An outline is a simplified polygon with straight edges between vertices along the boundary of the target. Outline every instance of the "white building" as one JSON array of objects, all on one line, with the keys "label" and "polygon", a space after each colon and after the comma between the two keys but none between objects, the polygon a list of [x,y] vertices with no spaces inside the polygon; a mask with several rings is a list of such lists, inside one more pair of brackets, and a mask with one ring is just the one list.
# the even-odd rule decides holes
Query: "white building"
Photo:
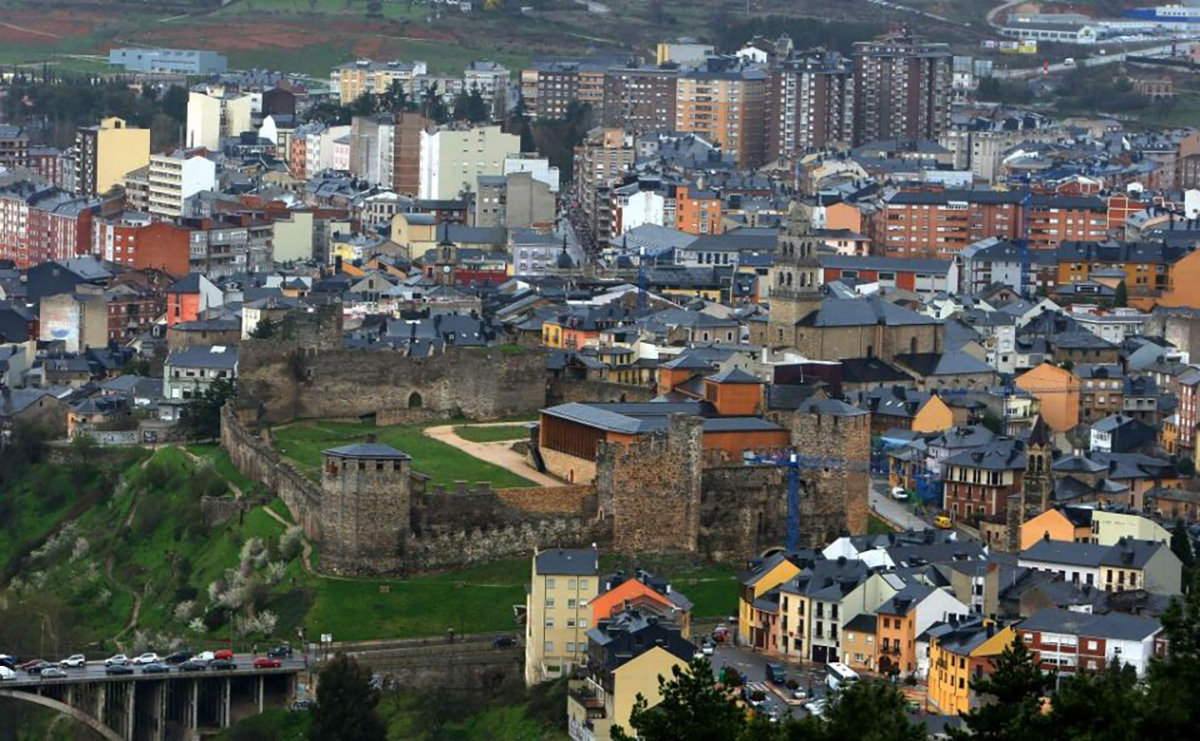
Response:
[{"label": "white building", "polygon": [[177,150],[169,154],[155,154],[150,157],[148,177],[149,186],[148,211],[155,216],[174,219],[182,217],[186,199],[202,191],[217,189],[216,163],[203,156],[188,153],[183,150]]},{"label": "white building", "polygon": [[420,184],[418,197],[424,199],[449,200],[458,198],[462,192],[478,192],[477,178],[481,175],[500,176],[504,174],[505,159],[520,153],[520,136],[504,133],[499,126],[483,126],[469,129],[445,129],[431,133],[422,131],[420,150]]},{"label": "white building", "polygon": [[534,180],[546,183],[551,193],[558,193],[560,188],[560,174],[558,168],[551,166],[547,158],[533,157],[518,155],[505,158],[503,174],[506,176],[513,173],[530,172]]},{"label": "white building", "polygon": [[658,191],[641,190],[623,198],[619,193],[617,207],[619,214],[619,230],[618,237],[637,227],[648,224],[658,226],[666,226],[666,219],[665,199]]},{"label": "white building", "polygon": [[1070,315],[1081,326],[1097,336],[1115,344],[1119,344],[1129,337],[1142,335],[1146,324],[1150,317],[1135,308],[1123,307],[1110,310],[1102,310],[1093,306],[1072,306]]},{"label": "white building", "polygon": [[232,137],[253,129],[252,120],[255,99],[251,95],[228,91],[221,85],[204,85],[190,91],[187,111],[186,146],[190,148],[202,147],[213,151],[220,150],[221,137]]},{"label": "white building", "polygon": [[335,163],[335,151],[334,142],[339,139],[350,136],[350,125],[326,126],[305,133],[305,173],[310,177],[324,170],[333,169],[348,169],[349,152],[346,152],[346,164],[341,168],[336,168]]}]

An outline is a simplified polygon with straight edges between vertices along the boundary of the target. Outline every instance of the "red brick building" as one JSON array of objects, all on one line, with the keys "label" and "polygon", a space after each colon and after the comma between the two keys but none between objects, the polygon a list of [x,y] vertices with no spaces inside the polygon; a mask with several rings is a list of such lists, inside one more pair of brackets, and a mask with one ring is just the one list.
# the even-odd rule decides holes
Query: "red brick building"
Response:
[{"label": "red brick building", "polygon": [[21,181],[0,189],[0,259],[11,259],[22,269],[57,259],[68,259],[87,253],[91,240],[92,217],[97,203],[76,197],[57,188],[40,188],[27,181]]},{"label": "red brick building", "polygon": [[153,222],[147,214],[124,212],[110,217],[97,219],[92,232],[92,253],[100,258],[138,269],[158,269],[176,277],[186,275],[189,271],[191,229],[166,222]]},{"label": "red brick building", "polygon": [[1027,196],[1019,191],[960,190],[901,190],[886,197],[876,217],[876,246],[884,256],[902,258],[919,256],[949,259],[970,244],[989,237],[1013,239],[1019,238],[1024,216],[1027,220],[1029,244],[1032,249],[1052,249],[1062,242],[1070,240],[1104,240],[1109,226],[1106,200],[1098,197],[1033,194],[1028,196],[1028,206],[1021,205]]},{"label": "red brick building", "polygon": [[1023,448],[1018,442],[992,444],[985,448],[964,451],[946,459],[942,464],[946,473],[944,487],[944,509],[956,519],[962,518],[985,517],[992,518],[1003,515],[1007,510],[1007,498],[1022,489],[1027,458]]}]

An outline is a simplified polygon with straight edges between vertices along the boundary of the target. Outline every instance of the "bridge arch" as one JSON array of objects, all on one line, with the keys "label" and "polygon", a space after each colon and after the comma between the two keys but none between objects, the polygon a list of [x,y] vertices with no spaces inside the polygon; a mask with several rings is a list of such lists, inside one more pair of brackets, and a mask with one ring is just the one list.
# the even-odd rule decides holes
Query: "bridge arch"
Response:
[{"label": "bridge arch", "polygon": [[28,702],[52,709],[84,724],[102,736],[107,741],[125,741],[120,735],[91,715],[68,704],[39,694],[6,689],[0,689],[0,698],[7,698]]}]

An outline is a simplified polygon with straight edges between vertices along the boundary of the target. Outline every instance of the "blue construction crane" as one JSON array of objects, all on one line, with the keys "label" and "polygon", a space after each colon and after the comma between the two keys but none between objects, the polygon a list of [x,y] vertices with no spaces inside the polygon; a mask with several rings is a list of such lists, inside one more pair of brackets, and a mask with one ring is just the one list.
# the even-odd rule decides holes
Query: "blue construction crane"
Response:
[{"label": "blue construction crane", "polygon": [[1032,196],[1028,183],[1026,183],[1022,198],[1019,203],[1020,211],[1020,216],[1018,240],[1018,246],[1020,254],[1020,274],[1018,280],[1018,294],[1027,299],[1032,295],[1032,291],[1027,292],[1026,281],[1026,276],[1029,270],[1029,215]]}]

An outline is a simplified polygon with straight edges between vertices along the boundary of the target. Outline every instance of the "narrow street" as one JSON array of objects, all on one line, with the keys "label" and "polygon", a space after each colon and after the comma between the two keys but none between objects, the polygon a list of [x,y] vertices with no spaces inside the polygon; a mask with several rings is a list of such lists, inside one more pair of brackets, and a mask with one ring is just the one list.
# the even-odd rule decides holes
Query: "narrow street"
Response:
[{"label": "narrow street", "polygon": [[886,480],[872,480],[869,496],[870,509],[888,520],[907,529],[920,531],[929,528],[928,524],[912,512],[905,503],[894,500],[889,495],[889,487]]}]

